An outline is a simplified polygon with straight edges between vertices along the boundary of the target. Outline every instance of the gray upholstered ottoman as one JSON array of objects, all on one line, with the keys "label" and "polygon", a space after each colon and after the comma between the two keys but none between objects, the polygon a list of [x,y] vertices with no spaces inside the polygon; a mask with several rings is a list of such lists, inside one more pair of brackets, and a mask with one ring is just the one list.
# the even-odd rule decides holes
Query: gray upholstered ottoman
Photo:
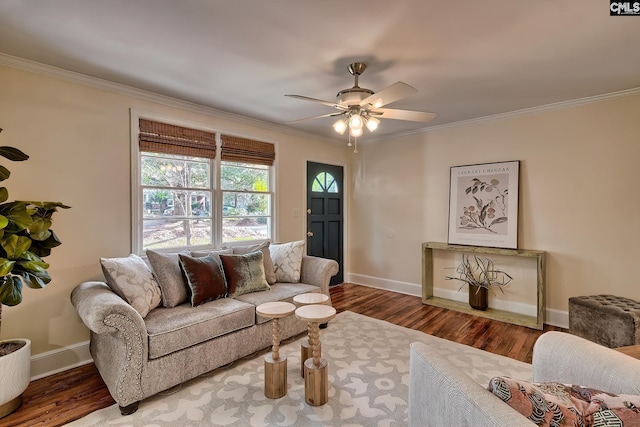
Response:
[{"label": "gray upholstered ottoman", "polygon": [[569,297],[569,328],[571,333],[610,348],[640,344],[640,303],[627,298],[610,295],[595,295],[591,296]]}]

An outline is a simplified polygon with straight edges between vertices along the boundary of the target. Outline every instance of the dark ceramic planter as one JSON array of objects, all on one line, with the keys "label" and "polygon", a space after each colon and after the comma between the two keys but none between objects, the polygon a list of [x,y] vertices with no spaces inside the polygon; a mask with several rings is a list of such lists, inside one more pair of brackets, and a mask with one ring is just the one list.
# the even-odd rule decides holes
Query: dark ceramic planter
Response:
[{"label": "dark ceramic planter", "polygon": [[480,310],[486,310],[488,307],[488,288],[473,285],[469,285],[469,304],[473,309]]}]

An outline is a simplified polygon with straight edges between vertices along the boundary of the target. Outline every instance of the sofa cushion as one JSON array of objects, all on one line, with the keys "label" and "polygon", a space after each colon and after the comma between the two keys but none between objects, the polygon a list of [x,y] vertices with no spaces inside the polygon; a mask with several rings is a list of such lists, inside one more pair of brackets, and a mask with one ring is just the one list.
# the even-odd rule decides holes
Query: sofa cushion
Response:
[{"label": "sofa cushion", "polygon": [[[320,292],[320,288],[316,286],[300,283],[276,283],[271,286],[271,290],[268,292],[261,292],[246,294],[235,297],[235,299],[257,306],[263,303],[268,302],[282,301],[285,302],[293,302],[293,297],[300,294],[314,292]],[[256,315],[256,324],[266,323],[269,319]]]},{"label": "sofa cushion", "polygon": [[185,276],[190,292],[190,302],[193,307],[198,306],[207,301],[223,298],[227,295],[227,285],[222,267],[219,262],[214,256],[210,255],[203,257],[194,257],[182,254],[179,254],[180,266]]},{"label": "sofa cushion", "polygon": [[580,386],[562,384],[554,382],[538,383],[531,383],[504,377],[495,377],[490,380],[489,390],[535,424],[541,426],[578,425],[618,426],[631,425],[640,425],[640,396],[630,395],[618,395]]},{"label": "sofa cushion", "polygon": [[265,275],[268,284],[270,285],[276,282],[276,276],[274,271],[274,267],[270,251],[270,242],[267,241],[259,244],[249,245],[235,246],[231,249],[233,254],[242,255],[257,251],[263,251],[263,259]]},{"label": "sofa cushion", "polygon": [[226,276],[228,288],[228,295],[232,297],[252,292],[265,291],[270,289],[265,277],[263,258],[263,251],[257,251],[243,255],[220,255],[225,276]]},{"label": "sofa cushion", "polygon": [[161,302],[161,290],[151,271],[148,267],[144,260],[135,254],[132,254],[127,257],[119,258],[101,258],[100,260],[102,269],[107,283],[112,290],[131,305],[144,318],[148,314],[150,310],[159,306]]},{"label": "sofa cushion", "polygon": [[277,282],[284,282],[295,283],[300,282],[302,258],[304,254],[305,241],[301,241],[279,244],[275,244],[271,245],[270,250]]},{"label": "sofa cushion", "polygon": [[211,339],[254,325],[255,317],[255,306],[229,297],[205,303],[195,308],[188,303],[172,308],[166,308],[160,307],[150,312],[145,321],[147,328],[149,347],[149,358],[154,359]]}]

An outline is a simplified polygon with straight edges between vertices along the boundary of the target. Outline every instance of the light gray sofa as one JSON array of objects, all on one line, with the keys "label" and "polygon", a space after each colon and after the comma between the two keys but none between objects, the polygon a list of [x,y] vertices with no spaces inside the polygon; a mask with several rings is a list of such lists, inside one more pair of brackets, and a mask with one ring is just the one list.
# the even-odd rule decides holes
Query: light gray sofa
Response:
[{"label": "light gray sofa", "polygon": [[[435,350],[422,343],[412,343],[410,353],[409,425],[415,427],[434,426],[471,426],[476,427],[493,426],[526,427],[536,425],[487,390],[487,384],[479,384]],[[640,394],[640,361],[616,351],[570,334],[559,332],[548,332],[540,336],[534,345],[532,369],[533,382],[554,382],[579,385],[618,394]]]},{"label": "light gray sofa", "polygon": [[[104,282],[84,282],[73,290],[71,300],[83,322],[90,330],[90,351],[95,363],[113,398],[118,404],[123,415],[135,412],[141,400],[271,345],[271,321],[256,315],[255,307],[261,303],[275,301],[291,301],[295,295],[310,292],[321,292],[329,296],[329,281],[338,271],[338,264],[332,260],[308,256],[303,256],[300,283],[276,283],[268,290],[207,302],[195,308],[188,303],[171,308],[159,307],[154,309],[144,318]],[[307,325],[292,315],[280,321],[281,340],[307,331]]]}]

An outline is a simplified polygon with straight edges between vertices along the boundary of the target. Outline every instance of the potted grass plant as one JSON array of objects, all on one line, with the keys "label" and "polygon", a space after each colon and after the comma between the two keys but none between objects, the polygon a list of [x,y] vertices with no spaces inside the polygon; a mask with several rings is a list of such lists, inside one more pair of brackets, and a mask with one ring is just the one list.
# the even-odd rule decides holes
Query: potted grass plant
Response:
[{"label": "potted grass plant", "polygon": [[486,310],[488,307],[488,289],[497,287],[500,291],[504,293],[502,288],[511,282],[512,277],[504,271],[496,269],[494,262],[489,258],[481,258],[474,254],[472,259],[469,255],[462,254],[462,260],[456,269],[457,277],[450,276],[446,276],[445,279],[450,280],[463,281],[463,285],[457,290],[461,290],[465,285],[468,285],[469,297],[469,305],[473,308],[479,310]]},{"label": "potted grass plant", "polygon": [[[47,270],[50,266],[42,259],[50,254],[53,248],[59,246],[61,242],[51,228],[53,214],[60,208],[65,209],[70,207],[58,202],[7,201],[9,196],[6,187],[0,187],[0,329],[2,324],[2,305],[14,306],[22,302],[22,290],[24,286],[32,288],[44,288],[51,280]],[[0,418],[9,414],[19,407],[22,401],[21,397],[30,380],[30,339],[12,339],[0,342]],[[30,157],[14,147],[0,146],[0,156],[12,161],[25,161]],[[8,180],[10,173],[7,168],[0,164],[0,181]]]}]

